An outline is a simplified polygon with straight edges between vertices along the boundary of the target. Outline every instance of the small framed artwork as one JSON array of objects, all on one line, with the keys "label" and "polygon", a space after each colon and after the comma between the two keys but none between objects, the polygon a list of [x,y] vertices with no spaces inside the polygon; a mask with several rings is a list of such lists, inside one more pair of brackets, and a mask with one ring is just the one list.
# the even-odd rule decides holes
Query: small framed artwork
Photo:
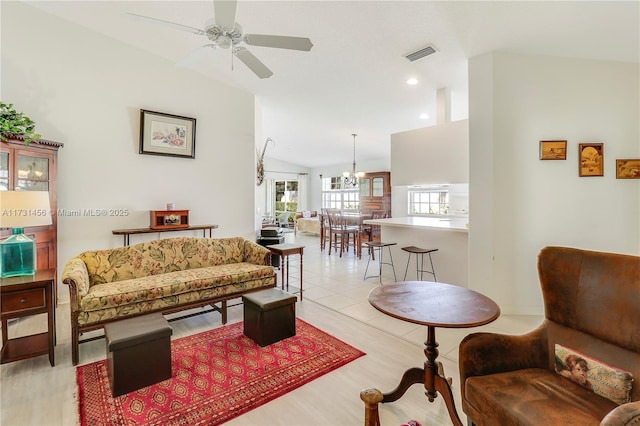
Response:
[{"label": "small framed artwork", "polygon": [[566,156],[567,140],[548,140],[546,141],[540,141],[540,148],[539,146],[540,154],[540,160],[566,160]]},{"label": "small framed artwork", "polygon": [[616,159],[616,179],[640,179],[640,159]]},{"label": "small framed artwork", "polygon": [[144,154],[181,157],[188,158],[195,158],[195,139],[196,119],[192,118],[157,112],[145,110],[140,110],[140,138],[139,153]]},{"label": "small framed artwork", "polygon": [[598,176],[604,176],[604,143],[579,143],[579,177]]}]

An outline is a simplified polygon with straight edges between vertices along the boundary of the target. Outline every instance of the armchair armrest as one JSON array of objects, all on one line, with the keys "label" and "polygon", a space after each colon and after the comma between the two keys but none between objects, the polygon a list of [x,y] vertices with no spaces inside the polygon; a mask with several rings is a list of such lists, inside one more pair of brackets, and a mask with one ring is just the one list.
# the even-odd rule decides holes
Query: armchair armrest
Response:
[{"label": "armchair armrest", "polygon": [[611,426],[634,425],[640,425],[640,401],[633,401],[619,406],[613,410],[604,418],[600,424],[602,426]]},{"label": "armchair armrest", "polygon": [[79,309],[79,300],[88,293],[90,286],[90,281],[88,271],[85,263],[81,258],[77,257],[68,261],[62,273],[62,281],[69,286],[70,294],[70,306],[72,312],[77,312]]},{"label": "armchair armrest", "polygon": [[512,371],[529,368],[542,368],[547,369],[549,360],[546,329],[542,326],[531,332],[523,335],[509,335],[489,333],[472,333],[464,338],[459,347],[459,363],[461,386],[464,393],[464,383],[468,377],[486,375],[501,372]]}]

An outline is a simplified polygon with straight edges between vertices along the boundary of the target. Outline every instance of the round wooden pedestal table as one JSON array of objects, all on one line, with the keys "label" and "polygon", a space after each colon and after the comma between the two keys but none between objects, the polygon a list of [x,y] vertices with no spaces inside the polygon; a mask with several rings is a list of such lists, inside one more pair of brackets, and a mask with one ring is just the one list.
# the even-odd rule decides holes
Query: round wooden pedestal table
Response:
[{"label": "round wooden pedestal table", "polygon": [[424,384],[426,396],[430,402],[434,402],[438,392],[442,395],[447,407],[449,415],[454,425],[463,425],[457,413],[451,388],[451,380],[445,377],[442,364],[436,361],[439,353],[435,333],[436,327],[451,328],[464,328],[480,326],[490,323],[499,317],[500,311],[496,303],[489,298],[477,292],[458,286],[439,282],[421,281],[408,281],[379,286],[373,289],[368,296],[370,304],[380,311],[392,317],[412,323],[427,326],[427,339],[424,352],[427,358],[423,368],[411,368],[405,372],[399,385],[390,392],[383,394],[383,402],[392,402],[397,400],[414,384],[420,383]]}]

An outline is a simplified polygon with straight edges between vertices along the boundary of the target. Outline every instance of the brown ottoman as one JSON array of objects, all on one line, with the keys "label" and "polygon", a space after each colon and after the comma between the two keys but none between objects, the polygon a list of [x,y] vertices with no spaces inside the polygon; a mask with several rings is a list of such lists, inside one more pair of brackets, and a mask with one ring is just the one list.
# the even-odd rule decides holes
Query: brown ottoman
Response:
[{"label": "brown ottoman", "polygon": [[244,308],[244,334],[249,337],[261,346],[266,346],[289,337],[295,336],[296,332],[296,327],[295,304],[297,300],[296,296],[276,288],[269,289],[247,294],[242,297]]},{"label": "brown ottoman", "polygon": [[109,323],[104,326],[107,349],[107,361],[108,375],[113,396],[115,397],[167,379],[172,377],[170,337],[172,333],[172,329],[162,314],[157,313]]}]

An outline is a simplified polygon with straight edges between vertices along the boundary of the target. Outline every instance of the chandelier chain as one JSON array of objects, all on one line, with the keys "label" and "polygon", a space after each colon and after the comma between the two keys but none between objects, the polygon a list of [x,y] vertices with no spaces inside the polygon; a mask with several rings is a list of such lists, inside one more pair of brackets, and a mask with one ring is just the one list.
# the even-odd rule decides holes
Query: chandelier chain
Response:
[{"label": "chandelier chain", "polygon": [[344,185],[347,186],[352,185],[350,186],[356,187],[359,183],[358,175],[360,174],[356,172],[356,158],[355,154],[356,152],[355,141],[357,134],[353,133],[353,156],[352,171],[351,173],[345,172],[344,175]]}]

